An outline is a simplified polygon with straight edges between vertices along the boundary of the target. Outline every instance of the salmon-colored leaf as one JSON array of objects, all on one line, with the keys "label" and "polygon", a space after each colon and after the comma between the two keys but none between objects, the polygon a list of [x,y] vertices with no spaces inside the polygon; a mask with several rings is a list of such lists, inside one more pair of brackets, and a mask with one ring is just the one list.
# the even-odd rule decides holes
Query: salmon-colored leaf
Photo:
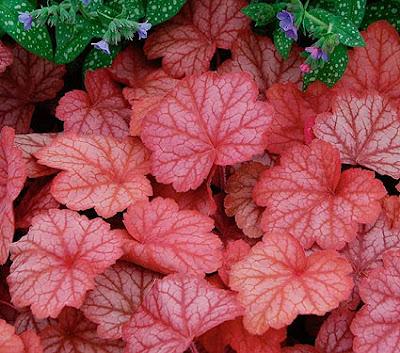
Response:
[{"label": "salmon-colored leaf", "polygon": [[342,162],[347,164],[360,165],[372,169],[381,174],[387,174],[395,178],[400,178],[400,120],[398,116],[396,107],[392,105],[388,99],[371,92],[356,98],[351,91],[338,95],[333,107],[333,112],[319,115],[316,120],[314,131],[317,137],[334,145],[340,150]]},{"label": "salmon-colored leaf", "polygon": [[57,134],[53,133],[33,133],[31,134],[17,134],[15,137],[15,145],[22,151],[22,155],[26,165],[27,169],[27,176],[30,178],[37,178],[39,177],[53,174],[57,172],[56,170],[43,165],[38,163],[36,157],[34,157],[34,153],[38,152],[42,148],[51,144],[52,141],[56,138]]},{"label": "salmon-colored leaf", "polygon": [[289,324],[300,314],[311,314],[322,315],[338,306],[341,301],[347,299],[351,292],[353,285],[351,276],[352,270],[351,266],[344,257],[333,250],[317,251],[307,257],[300,243],[288,233],[280,232],[265,235],[262,242],[256,244],[244,259],[232,266],[230,277],[230,287],[234,290],[239,292],[238,298],[245,308],[244,323],[247,330],[253,334],[262,334],[271,327],[277,329],[282,328]]},{"label": "salmon-colored leaf", "polygon": [[128,263],[126,262],[119,262],[95,278],[96,288],[89,292],[81,309],[87,318],[98,325],[97,332],[100,337],[107,339],[117,339],[122,337],[122,326],[127,322],[142,302],[144,297],[159,275]]},{"label": "salmon-colored leaf", "polygon": [[15,136],[13,128],[5,127],[0,130],[0,264],[4,264],[8,258],[9,248],[11,242],[14,234],[14,223],[13,202],[17,197],[22,189],[26,178],[26,168],[23,160],[21,151],[14,146],[14,138]]},{"label": "salmon-colored leaf", "polygon": [[238,72],[243,71],[251,73],[256,82],[261,94],[275,83],[284,83],[291,82],[297,85],[301,82],[301,72],[299,68],[302,62],[299,52],[299,48],[293,48],[292,52],[287,60],[282,58],[276,49],[271,39],[265,36],[259,36],[253,33],[250,29],[241,32],[232,47],[232,58],[224,62],[218,70],[222,72]]},{"label": "salmon-colored leaf", "polygon": [[318,351],[317,350],[315,347],[308,345],[303,345],[299,344],[292,347],[285,347],[282,349],[282,353],[322,353]]},{"label": "salmon-colored leaf", "polygon": [[231,292],[213,287],[201,278],[180,274],[168,276],[156,282],[145,298],[142,304],[123,330],[123,337],[127,344],[126,353],[158,353],[162,352],[175,353],[183,353],[189,346],[194,338],[199,336],[225,321],[231,320],[241,315],[242,309]]},{"label": "salmon-colored leaf", "polygon": [[15,332],[15,328],[4,321],[0,319],[0,353],[25,353],[24,349],[24,345],[21,339]]},{"label": "salmon-colored leaf", "polygon": [[174,91],[168,94],[157,109],[153,110],[145,118],[141,136],[145,144],[152,152],[152,170],[158,181],[164,183],[171,183],[177,191],[185,191],[199,187],[206,178],[214,164],[223,166],[249,160],[252,156],[264,152],[264,134],[270,121],[270,106],[263,102],[256,102],[258,90],[248,74],[242,73],[219,75],[212,72],[198,76],[192,76],[179,82]]},{"label": "salmon-colored leaf", "polygon": [[19,307],[30,306],[33,313],[37,318],[56,317],[66,305],[78,308],[82,305],[86,292],[95,286],[94,278],[117,260],[122,254],[122,243],[115,233],[110,231],[109,225],[99,218],[92,220],[73,211],[52,209],[33,218],[33,224],[27,235],[17,242],[12,244],[12,258],[13,262],[8,280],[12,302]]},{"label": "salmon-colored leaf", "polygon": [[28,331],[32,331],[38,334],[40,332],[46,327],[50,325],[54,320],[50,318],[43,319],[39,319],[34,316],[29,308],[28,308],[21,309],[18,315],[15,320],[14,325],[18,334],[22,334],[24,332]]},{"label": "salmon-colored leaf", "polygon": [[216,234],[212,233],[214,223],[212,219],[196,211],[188,210],[179,210],[178,204],[171,199],[156,198],[149,202],[145,201],[134,203],[124,215],[124,223],[132,239],[129,247],[130,251],[127,255],[131,261],[156,271],[164,273],[184,272],[201,273],[210,273],[215,271],[222,265],[222,243]]},{"label": "salmon-colored leaf", "polygon": [[400,99],[400,38],[398,33],[395,28],[385,21],[379,21],[370,25],[367,30],[362,33],[367,46],[355,48],[350,53],[350,59],[346,71],[339,84],[342,87],[349,88],[351,91],[360,93],[369,89],[373,89],[390,98],[396,100]]},{"label": "salmon-colored leaf", "polygon": [[383,259],[384,263],[383,267],[378,268],[368,274],[370,275],[361,283],[360,290],[361,297],[365,304],[363,308],[356,315],[351,325],[351,330],[355,336],[353,343],[353,349],[355,353],[398,353],[399,349],[400,333],[400,317],[399,313],[400,303],[400,250],[386,252]]},{"label": "salmon-colored leaf", "polygon": [[215,52],[216,48],[231,49],[233,43],[240,31],[249,25],[249,19],[240,11],[247,3],[241,0],[191,0],[188,5],[192,9],[191,18],[186,20],[182,23],[173,22],[165,25],[154,31],[146,42],[144,49],[146,54],[149,59],[163,58],[162,62],[164,70],[175,77],[181,77],[197,73],[202,73],[208,71],[211,59]]},{"label": "salmon-colored leaf", "polygon": [[13,61],[13,54],[12,50],[5,45],[0,40],[0,74],[4,72],[5,71],[7,67],[11,65]]},{"label": "salmon-colored leaf", "polygon": [[41,178],[34,181],[29,187],[27,191],[24,195],[15,211],[15,220],[16,228],[28,228],[32,224],[32,220],[35,216],[44,211],[55,208],[59,207],[59,202],[54,199],[50,192],[51,182],[48,178]]},{"label": "salmon-colored leaf", "polygon": [[28,52],[19,46],[13,48],[14,61],[0,77],[0,128],[4,126],[9,126],[14,127],[17,133],[25,133],[29,130],[32,114],[35,108],[35,103],[44,101],[54,98],[63,85],[62,78],[65,72],[65,67],[60,65],[55,64],[38,57]]},{"label": "salmon-colored leaf", "polygon": [[242,165],[228,180],[225,190],[227,194],[224,201],[225,211],[228,216],[234,216],[238,227],[243,230],[244,234],[252,238],[257,238],[262,236],[261,221],[261,217],[263,209],[255,204],[252,197],[253,189],[260,175],[266,168],[265,166],[257,162],[250,162]]},{"label": "salmon-colored leaf", "polygon": [[65,308],[61,313],[57,320],[40,332],[40,336],[45,353],[123,353],[124,343],[120,340],[106,340],[98,337],[96,331],[96,325],[85,318],[83,314],[78,310],[71,308]]},{"label": "salmon-colored leaf", "polygon": [[340,249],[356,237],[358,223],[374,223],[380,214],[381,208],[380,201],[387,193],[382,183],[374,177],[374,172],[357,169],[349,169],[341,173],[339,151],[326,142],[315,140],[308,146],[295,146],[281,156],[280,165],[264,171],[255,187],[253,194],[257,204],[267,208],[264,212],[262,220],[262,228],[267,232],[275,232],[281,230],[287,230],[300,241],[304,247],[309,248],[316,242],[322,248]]},{"label": "salmon-colored leaf", "polygon": [[121,89],[112,80],[109,73],[104,69],[93,71],[87,71],[85,78],[85,85],[87,92],[80,90],[74,90],[66,93],[60,100],[56,110],[56,117],[64,122],[64,131],[80,134],[92,134],[110,136],[120,139],[127,137],[129,132],[128,125],[131,113],[127,103],[123,97]]},{"label": "salmon-colored leaf", "polygon": [[150,169],[148,152],[139,140],[130,138],[123,141],[119,141],[111,137],[99,136],[72,136],[60,136],[49,146],[45,147],[35,154],[41,164],[64,170],[54,178],[51,191],[56,200],[74,210],[85,210],[93,207],[100,216],[108,218],[125,209],[133,202],[147,199],[152,193],[150,182],[145,176]]},{"label": "salmon-colored leaf", "polygon": [[39,337],[35,332],[31,331],[26,331],[21,334],[20,337],[24,345],[24,353],[43,353],[43,347],[41,343],[41,341]]}]

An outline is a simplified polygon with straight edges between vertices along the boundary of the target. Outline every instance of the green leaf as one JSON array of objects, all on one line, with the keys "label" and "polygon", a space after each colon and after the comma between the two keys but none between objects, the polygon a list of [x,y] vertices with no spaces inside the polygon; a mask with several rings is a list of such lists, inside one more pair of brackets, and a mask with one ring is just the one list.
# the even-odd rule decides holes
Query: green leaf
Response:
[{"label": "green leaf", "polygon": [[250,17],[252,21],[254,21],[256,26],[264,26],[268,24],[274,16],[275,14],[274,8],[269,4],[265,3],[254,3],[256,4],[251,4],[241,10],[246,16]]},{"label": "green leaf", "polygon": [[[351,47],[355,47],[364,46],[365,44],[364,40],[356,26],[346,19],[335,15],[326,10],[320,9],[311,9],[306,16],[304,23],[308,31],[314,33],[318,36],[327,32],[330,26],[330,32],[338,35],[339,42],[343,44]],[[320,25],[317,21],[321,21],[325,26]]]},{"label": "green leaf", "polygon": [[93,21],[88,21],[81,17],[77,17],[76,23],[74,24],[59,23],[56,27],[56,38],[57,46],[55,56],[55,62],[59,64],[69,63],[77,57],[90,42],[93,37],[101,37],[102,28],[101,24]]},{"label": "green leaf", "polygon": [[327,62],[321,67],[314,70],[310,73],[305,75],[303,81],[303,86],[305,90],[308,86],[308,85],[317,80],[321,81],[330,87],[334,86],[336,82],[338,82],[343,75],[346,69],[348,63],[348,59],[347,48],[342,45],[338,45],[330,56],[329,61]]},{"label": "green leaf", "polygon": [[186,1],[187,0],[148,0],[147,4],[146,13],[146,19],[153,25],[155,25],[166,21],[177,14],[180,10]]},{"label": "green leaf", "polygon": [[338,15],[342,16],[351,21],[355,26],[359,27],[364,17],[366,4],[367,0],[336,0],[335,5],[336,6],[335,11]]},{"label": "green leaf", "polygon": [[102,7],[107,7],[112,11],[110,16],[116,16],[121,13],[123,7],[128,10],[129,20],[138,20],[145,17],[146,11],[145,0],[112,0],[105,3],[107,4]]},{"label": "green leaf", "polygon": [[384,19],[391,23],[400,32],[400,0],[381,0],[381,1],[367,5],[365,16],[361,27],[365,28],[372,23],[378,20]]},{"label": "green leaf", "polygon": [[24,31],[22,23],[19,23],[18,18],[19,12],[32,11],[35,7],[30,1],[16,0],[0,0],[0,28],[8,34],[17,42],[27,50],[37,55],[45,58],[51,60],[53,59],[53,51],[51,39],[48,31],[46,27],[34,27],[28,31]]},{"label": "green leaf", "polygon": [[107,67],[111,65],[114,59],[121,50],[121,46],[110,46],[110,50],[111,54],[109,55],[104,53],[100,50],[94,49],[91,50],[85,59],[83,67],[83,72],[86,72],[88,70],[95,70],[99,68]]},{"label": "green leaf", "polygon": [[293,40],[289,38],[287,38],[283,31],[278,28],[273,32],[273,36],[274,44],[279,53],[284,59],[288,59],[292,47],[293,41]]}]

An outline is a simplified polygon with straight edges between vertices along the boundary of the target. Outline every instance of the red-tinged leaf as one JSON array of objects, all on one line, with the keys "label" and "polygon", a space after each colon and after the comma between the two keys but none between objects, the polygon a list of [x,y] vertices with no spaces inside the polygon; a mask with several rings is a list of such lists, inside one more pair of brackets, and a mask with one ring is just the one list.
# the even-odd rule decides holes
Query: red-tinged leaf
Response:
[{"label": "red-tinged leaf", "polygon": [[246,73],[219,75],[212,72],[198,76],[192,76],[179,82],[174,91],[168,94],[157,109],[153,110],[145,117],[141,136],[145,144],[152,152],[152,170],[158,181],[167,184],[172,183],[176,191],[185,191],[199,187],[208,175],[214,163],[223,166],[245,161],[264,150],[264,134],[270,121],[271,111],[270,106],[263,102],[256,102],[258,91],[254,83]]},{"label": "red-tinged leaf", "polygon": [[24,353],[24,345],[21,339],[15,332],[15,328],[4,321],[0,319],[0,353]]},{"label": "red-tinged leaf", "polygon": [[66,204],[68,208],[75,210],[85,210],[93,207],[100,216],[108,218],[125,209],[131,204],[139,200],[146,200],[152,193],[150,181],[144,176],[150,172],[149,155],[147,151],[139,140],[131,138],[123,141],[119,141],[111,137],[97,136],[78,136],[73,135],[59,137],[49,146],[42,149],[35,154],[41,164],[64,170],[54,178],[51,192],[55,199],[61,203]]},{"label": "red-tinged leaf", "polygon": [[161,27],[152,33],[146,42],[144,49],[146,54],[149,59],[163,58],[162,63],[164,70],[175,77],[179,77],[208,71],[211,59],[215,52],[216,48],[231,49],[233,43],[241,30],[247,28],[249,24],[249,19],[240,11],[247,3],[241,0],[205,0],[201,1],[191,0],[190,2],[192,13],[191,21],[185,21],[181,24],[171,23]]},{"label": "red-tinged leaf", "polygon": [[163,273],[185,272],[198,273],[211,273],[217,270],[222,264],[222,243],[216,234],[212,233],[215,224],[212,219],[196,211],[188,210],[179,210],[178,204],[171,199],[156,198],[149,202],[145,201],[134,203],[124,215],[124,223],[132,239],[128,256],[130,260],[144,267]]},{"label": "red-tinged leaf", "polygon": [[252,195],[253,189],[260,175],[266,168],[265,166],[257,162],[248,162],[250,163],[243,164],[228,180],[225,190],[227,193],[224,202],[225,209],[228,216],[234,216],[238,227],[243,230],[244,234],[252,238],[256,238],[261,237],[263,233],[260,225],[263,209],[257,206],[253,200]]},{"label": "red-tinged leaf", "polygon": [[124,343],[120,340],[106,340],[98,337],[96,331],[96,325],[85,318],[83,314],[78,310],[71,308],[65,308],[56,321],[41,332],[40,336],[45,353],[122,353],[124,348]]},{"label": "red-tinged leaf", "polygon": [[159,106],[160,102],[163,97],[155,96],[154,97],[142,98],[142,99],[131,102],[132,109],[129,127],[129,132],[131,136],[140,136],[142,128],[142,124],[144,119],[146,115]]},{"label": "red-tinged leaf", "polygon": [[308,345],[303,345],[299,344],[292,347],[285,347],[282,349],[282,353],[321,353],[315,347]]},{"label": "red-tinged leaf", "polygon": [[8,280],[12,301],[17,307],[31,306],[32,313],[39,319],[49,317],[56,318],[65,306],[69,306],[79,308],[82,304],[87,291],[95,287],[94,278],[114,263],[122,254],[122,242],[118,236],[110,230],[109,225],[99,218],[92,220],[73,211],[53,209],[39,215],[34,218],[30,229],[27,235],[17,242],[12,244],[12,258],[13,262]]},{"label": "red-tinged leaf", "polygon": [[391,229],[395,228],[396,229],[400,228],[400,198],[395,196],[392,196],[385,198],[383,205],[383,209],[387,219],[389,228]]},{"label": "red-tinged leaf", "polygon": [[97,330],[98,336],[107,339],[117,339],[122,337],[122,326],[127,322],[142,302],[144,297],[155,281],[160,276],[154,273],[125,262],[119,262],[95,278],[96,288],[89,292],[81,309],[85,316],[91,321],[99,325]]},{"label": "red-tinged leaf", "polygon": [[335,251],[329,250],[315,252],[307,257],[300,243],[290,234],[284,232],[265,234],[262,242],[256,244],[244,259],[232,266],[230,277],[230,287],[239,293],[238,299],[245,308],[244,325],[251,334],[263,334],[271,327],[277,329],[287,326],[300,314],[311,314],[322,315],[338,306],[340,302],[348,298],[353,287],[353,283],[351,278],[352,268],[345,258]]},{"label": "red-tinged leaf", "polygon": [[337,97],[333,107],[333,112],[319,115],[314,126],[314,132],[317,137],[334,145],[340,150],[342,162],[347,164],[360,165],[372,169],[381,174],[387,174],[395,178],[400,178],[400,120],[398,116],[396,107],[392,105],[388,99],[380,95],[371,92],[358,97],[354,96],[352,92],[348,91]]},{"label": "red-tinged leaf", "polygon": [[316,348],[320,351],[326,353],[353,353],[352,347],[353,343],[353,335],[350,330],[350,325],[354,317],[355,313],[345,308],[341,308],[332,312],[329,317],[325,320],[320,329],[315,344]]},{"label": "red-tinged leaf", "polygon": [[314,111],[318,114],[330,111],[332,108],[332,102],[334,102],[337,92],[336,90],[330,88],[320,81],[316,81],[309,85],[303,93],[303,98],[307,101]]},{"label": "red-tinged leaf", "polygon": [[241,239],[234,241],[228,242],[224,254],[222,267],[217,271],[222,281],[227,285],[229,285],[229,276],[231,269],[232,265],[238,262],[247,256],[251,249],[250,245]]},{"label": "red-tinged leaf", "polygon": [[267,208],[263,215],[262,222],[263,230],[267,232],[288,231],[300,241],[305,248],[310,248],[315,241],[322,248],[340,249],[356,237],[358,223],[374,223],[380,214],[381,208],[380,201],[387,193],[382,183],[374,177],[374,172],[357,169],[349,169],[341,173],[339,151],[326,142],[315,140],[308,146],[295,146],[281,156],[280,165],[264,171],[255,187],[253,194],[256,203]]},{"label": "red-tinged leaf", "polygon": [[243,71],[251,73],[256,81],[261,94],[267,89],[275,83],[286,83],[291,82],[297,85],[301,82],[301,72],[299,68],[302,62],[299,52],[299,48],[294,48],[291,53],[290,57],[286,60],[281,57],[275,47],[271,39],[265,36],[259,36],[254,34],[251,30],[247,29],[241,32],[232,47],[232,59],[226,60],[219,69],[222,72],[238,72]]},{"label": "red-tinged leaf", "polygon": [[11,242],[14,234],[14,223],[13,202],[17,197],[22,189],[26,178],[26,168],[23,160],[21,151],[14,146],[14,129],[7,127],[3,127],[0,132],[0,264],[4,264],[8,258],[9,248]]},{"label": "red-tinged leaf", "polygon": [[157,183],[153,183],[154,196],[157,196],[165,198],[170,198],[175,200],[181,210],[185,209],[198,211],[203,214],[208,216],[213,215],[216,211],[217,206],[213,197],[211,189],[207,182],[201,185],[200,187],[195,190],[189,190],[189,191],[180,193],[175,191],[173,187],[170,185],[161,184]]},{"label": "red-tinged leaf", "polygon": [[398,32],[388,22],[380,21],[370,25],[363,35],[366,45],[365,47],[354,48],[350,54],[350,59],[345,73],[340,82],[340,87],[345,87],[354,92],[358,92],[362,93],[366,90],[373,89],[393,99],[400,99],[400,38]]},{"label": "red-tinged leaf", "polygon": [[64,131],[80,134],[111,136],[120,139],[127,137],[129,132],[128,125],[131,113],[127,103],[123,97],[122,92],[118,85],[112,81],[110,74],[104,69],[93,71],[87,71],[85,78],[85,85],[87,92],[80,90],[74,90],[65,94],[60,100],[56,110],[56,117],[64,122]]},{"label": "red-tinged leaf", "polygon": [[262,335],[252,335],[245,329],[240,318],[235,320],[225,322],[219,326],[209,331],[200,338],[200,341],[209,353],[223,353],[225,347],[229,346],[234,349],[237,353],[281,353],[281,342],[285,340],[286,336],[286,329],[277,330],[271,329]]},{"label": "red-tinged leaf", "polygon": [[32,331],[38,333],[48,326],[53,323],[53,319],[45,318],[47,319],[38,319],[34,316],[29,308],[24,308],[26,309],[22,309],[16,318],[14,325],[18,334],[21,334],[26,331]]},{"label": "red-tinged leaf", "polygon": [[241,315],[242,309],[231,292],[213,287],[202,278],[179,274],[168,276],[161,280],[157,281],[148,293],[139,309],[132,317],[130,321],[124,328],[123,337],[127,344],[126,353],[182,353],[188,348],[194,338],[199,336],[225,321],[231,320]]},{"label": "red-tinged leaf", "polygon": [[0,41],[0,74],[4,72],[5,71],[7,67],[11,65],[13,61],[13,54],[12,50],[5,45]]},{"label": "red-tinged leaf", "polygon": [[36,178],[53,174],[57,172],[57,170],[45,166],[41,164],[37,163],[37,159],[33,154],[37,152],[42,148],[51,144],[52,141],[57,137],[57,133],[33,133],[31,134],[19,134],[15,136],[15,145],[22,151],[22,155],[26,165],[27,169],[27,176],[30,178]]},{"label": "red-tinged leaf", "polygon": [[17,133],[28,133],[32,114],[35,108],[35,103],[41,102],[55,97],[57,93],[63,86],[63,82],[62,78],[65,72],[65,67],[61,65],[57,65],[28,52],[16,45],[13,50],[14,60],[13,64],[0,76],[0,128],[3,126],[9,126],[14,127]]},{"label": "red-tinged leaf", "polygon": [[49,179],[45,178],[35,180],[29,187],[28,190],[20,202],[18,206],[15,210],[15,226],[22,229],[27,228],[32,224],[32,220],[35,216],[44,211],[51,209],[55,209],[59,207],[59,202],[54,199],[50,192],[51,182]]},{"label": "red-tinged leaf", "polygon": [[353,349],[355,353],[399,353],[400,329],[400,317],[399,313],[400,303],[400,250],[387,252],[384,256],[384,263],[383,268],[378,268],[371,272],[367,278],[361,283],[360,290],[361,297],[365,304],[363,308],[357,313],[351,325],[351,331],[355,335],[353,343]]},{"label": "red-tinged leaf", "polygon": [[43,353],[43,347],[40,339],[35,332],[31,331],[26,331],[20,335],[20,337],[24,345],[24,353]]}]

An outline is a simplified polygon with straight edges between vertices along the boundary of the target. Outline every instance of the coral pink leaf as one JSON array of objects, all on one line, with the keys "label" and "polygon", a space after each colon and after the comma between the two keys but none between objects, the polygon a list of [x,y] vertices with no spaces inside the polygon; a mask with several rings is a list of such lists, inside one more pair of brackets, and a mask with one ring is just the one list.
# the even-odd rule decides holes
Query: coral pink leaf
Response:
[{"label": "coral pink leaf", "polygon": [[39,333],[45,353],[123,353],[124,343],[120,340],[107,340],[97,337],[96,325],[85,318],[83,314],[78,310],[71,308],[65,308],[61,313],[57,320],[45,329]]},{"label": "coral pink leaf", "polygon": [[158,181],[162,183],[172,183],[176,191],[185,191],[199,187],[209,173],[214,163],[223,166],[245,161],[264,151],[264,134],[270,121],[271,110],[269,105],[263,102],[256,102],[258,90],[248,74],[242,73],[219,75],[212,72],[198,76],[192,76],[178,83],[174,91],[168,94],[157,109],[153,110],[145,118],[141,136],[147,147],[153,151],[152,158],[152,170]]},{"label": "coral pink leaf", "polygon": [[252,195],[253,189],[260,175],[266,168],[265,166],[257,162],[248,162],[250,163],[243,164],[228,180],[225,190],[227,194],[224,201],[225,211],[228,216],[234,216],[238,227],[243,230],[244,234],[252,238],[257,238],[263,235],[260,223],[263,210],[262,208],[257,206],[253,200]]},{"label": "coral pink leaf", "polygon": [[17,133],[24,133],[28,132],[32,115],[35,108],[35,103],[41,102],[55,97],[57,93],[63,86],[63,82],[62,78],[65,72],[65,67],[60,65],[55,64],[38,57],[26,51],[19,46],[15,46],[13,50],[14,60],[13,64],[0,76],[0,128],[3,126],[9,126],[14,127]]},{"label": "coral pink leaf", "polygon": [[365,47],[354,48],[350,54],[349,64],[345,73],[339,84],[341,87],[348,87],[351,91],[360,93],[366,90],[371,89],[376,90],[382,94],[394,99],[400,99],[400,38],[396,29],[387,22],[383,21],[378,21],[369,26],[363,35],[366,45]]},{"label": "coral pink leaf", "polygon": [[378,268],[371,272],[367,278],[361,283],[360,290],[361,297],[365,304],[363,308],[357,313],[351,325],[351,330],[355,336],[353,343],[353,349],[355,353],[399,353],[400,329],[400,317],[399,313],[400,303],[400,250],[386,252],[384,256],[384,267]]},{"label": "coral pink leaf", "polygon": [[396,107],[391,105],[389,100],[375,93],[370,92],[358,98],[349,91],[338,96],[333,107],[333,113],[326,113],[318,116],[314,127],[314,132],[317,137],[334,145],[340,150],[342,162],[347,164],[360,165],[372,169],[381,174],[387,174],[395,178],[400,178],[400,120],[398,116]]},{"label": "coral pink leaf", "polygon": [[89,292],[81,309],[86,317],[91,321],[98,324],[97,332],[100,337],[107,339],[117,339],[122,337],[122,326],[129,321],[130,317],[134,313],[141,303],[144,297],[155,281],[159,276],[154,273],[133,265],[126,262],[119,262],[95,278],[96,288]]},{"label": "coral pink leaf", "polygon": [[12,258],[13,262],[8,280],[12,301],[18,308],[30,305],[33,313],[37,318],[56,317],[66,305],[78,308],[82,305],[86,292],[95,286],[94,278],[117,260],[122,254],[122,241],[115,233],[110,231],[109,225],[99,218],[91,220],[73,211],[52,209],[33,218],[33,224],[27,235],[17,242],[12,244]]},{"label": "coral pink leaf", "polygon": [[176,202],[171,199],[156,198],[150,202],[145,201],[134,203],[124,215],[124,223],[130,235],[133,239],[130,244],[129,259],[147,268],[164,273],[184,272],[201,273],[210,273],[215,271],[222,265],[222,244],[217,235],[213,233],[214,223],[212,219],[196,211],[188,210],[180,210]]},{"label": "coral pink leaf", "polygon": [[21,309],[15,321],[14,325],[18,334],[20,334],[26,331],[32,331],[38,333],[51,324],[53,319],[48,318],[44,319],[38,319],[34,316],[29,308]]},{"label": "coral pink leaf", "polygon": [[12,50],[5,45],[0,41],[0,74],[4,72],[5,71],[7,67],[11,65],[13,61],[13,54]]},{"label": "coral pink leaf", "polygon": [[100,216],[108,218],[123,210],[132,203],[138,200],[146,200],[152,193],[150,181],[144,176],[150,172],[149,155],[147,151],[139,140],[131,138],[123,141],[119,141],[111,137],[97,136],[78,136],[73,135],[59,137],[49,146],[42,149],[35,154],[41,164],[64,170],[55,177],[51,191],[56,200],[74,210],[85,210],[93,207]]},{"label": "coral pink leaf", "polygon": [[282,349],[282,353],[321,353],[315,347],[308,345],[304,345],[298,344],[292,347],[285,347]]},{"label": "coral pink leaf", "polygon": [[329,87],[319,81],[315,81],[307,87],[306,91],[303,92],[303,97],[310,105],[314,111],[318,114],[330,111],[332,107],[332,102],[334,102],[337,92],[336,90],[328,88]]},{"label": "coral pink leaf", "polygon": [[15,332],[15,328],[4,321],[0,319],[0,353],[24,353],[24,345],[21,339]]},{"label": "coral pink leaf", "polygon": [[385,198],[383,205],[383,209],[387,219],[388,223],[388,227],[391,229],[395,229],[400,230],[400,197],[392,196],[390,196]]},{"label": "coral pink leaf", "polygon": [[13,202],[17,197],[22,189],[26,178],[26,167],[20,150],[14,146],[14,138],[15,136],[13,128],[5,127],[0,130],[0,264],[4,264],[8,258],[9,248],[11,242],[14,234],[14,225]]},{"label": "coral pink leaf", "polygon": [[192,11],[192,19],[181,24],[173,23],[168,24],[156,30],[149,38],[146,42],[144,49],[146,54],[149,59],[163,58],[162,64],[165,71],[175,77],[180,77],[197,73],[202,73],[208,71],[210,65],[210,61],[214,54],[216,48],[230,49],[240,30],[248,27],[249,19],[241,13],[241,9],[246,6],[246,2],[241,0],[202,0],[204,1],[191,0],[190,3]]},{"label": "coral pink leaf", "polygon": [[37,159],[34,157],[34,153],[38,152],[42,148],[51,144],[52,141],[57,137],[57,133],[34,133],[30,134],[17,134],[15,137],[15,145],[22,151],[22,155],[26,165],[27,169],[27,174],[29,178],[37,178],[39,177],[53,174],[57,172],[57,170],[53,169],[37,163]]},{"label": "coral pink leaf", "polygon": [[307,257],[300,243],[288,233],[282,232],[265,235],[262,242],[256,244],[245,258],[232,266],[230,277],[230,287],[234,290],[239,292],[239,300],[245,308],[244,323],[247,330],[253,334],[262,334],[270,327],[277,329],[282,328],[289,324],[300,314],[311,314],[322,315],[338,306],[341,301],[347,299],[351,292],[353,285],[351,276],[352,268],[345,258],[336,252],[331,250],[317,251]]},{"label": "coral pink leaf", "polygon": [[265,232],[275,232],[281,230],[287,230],[301,242],[304,247],[309,248],[316,242],[322,248],[340,249],[356,237],[357,223],[374,223],[380,214],[381,208],[380,201],[387,193],[382,183],[374,177],[374,172],[357,169],[348,169],[341,174],[339,152],[329,144],[315,139],[309,146],[295,146],[282,155],[280,165],[272,167],[264,172],[257,183],[253,193],[256,203],[267,208],[263,215],[262,226]]},{"label": "coral pink leaf", "polygon": [[15,211],[15,220],[16,228],[28,228],[32,224],[32,220],[35,216],[44,211],[55,208],[59,207],[59,202],[54,199],[50,192],[51,182],[48,178],[41,178],[36,180],[29,186],[28,191],[24,195]]},{"label": "coral pink leaf", "polygon": [[22,340],[25,348],[24,353],[43,353],[43,347],[40,339],[35,332],[31,331],[26,331],[21,334],[20,337]]},{"label": "coral pink leaf", "polygon": [[251,73],[255,80],[261,93],[264,94],[265,90],[275,83],[283,83],[292,82],[298,85],[301,81],[301,71],[298,69],[302,61],[299,55],[299,50],[297,47],[293,49],[289,58],[285,60],[280,56],[270,38],[254,34],[251,30],[247,29],[240,33],[232,48],[232,59],[226,60],[218,70],[222,72],[238,72],[243,71]]},{"label": "coral pink leaf", "polygon": [[331,313],[329,317],[324,322],[319,331],[315,345],[318,350],[325,353],[353,353],[352,347],[353,343],[353,335],[350,330],[350,325],[354,317],[355,313],[345,308],[339,308]]},{"label": "coral pink leaf", "polygon": [[199,336],[225,321],[234,319],[242,314],[242,309],[231,292],[213,287],[201,278],[180,274],[168,276],[156,282],[145,298],[142,304],[123,330],[123,337],[127,344],[126,353],[183,353],[189,346],[194,338]]},{"label": "coral pink leaf", "polygon": [[87,72],[85,78],[85,85],[87,92],[79,90],[74,90],[67,93],[60,100],[56,110],[56,117],[64,122],[64,131],[82,134],[92,134],[110,136],[120,139],[127,137],[129,132],[128,125],[131,113],[127,103],[123,97],[122,92],[118,85],[112,81],[110,74],[104,69]]}]

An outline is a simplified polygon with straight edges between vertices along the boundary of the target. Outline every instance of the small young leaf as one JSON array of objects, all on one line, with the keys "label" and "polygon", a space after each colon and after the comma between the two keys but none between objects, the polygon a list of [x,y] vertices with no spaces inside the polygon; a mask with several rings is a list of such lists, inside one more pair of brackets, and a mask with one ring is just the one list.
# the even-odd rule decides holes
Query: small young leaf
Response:
[{"label": "small young leaf", "polygon": [[384,19],[391,23],[400,32],[400,16],[399,18],[400,10],[400,0],[381,0],[381,1],[367,5],[364,19],[362,25],[361,23],[361,28],[365,28],[372,23],[380,19]]},{"label": "small young leaf", "polygon": [[330,56],[329,61],[320,68],[315,69],[311,73],[304,75],[304,88],[308,88],[309,84],[317,80],[321,81],[330,87],[333,87],[336,83],[341,78],[345,71],[347,66],[348,60],[347,48],[342,45],[338,45]]},{"label": "small young leaf", "polygon": [[352,22],[355,26],[359,27],[364,17],[366,4],[367,0],[335,0],[335,7],[336,5],[335,11],[338,15],[344,17]]},{"label": "small young leaf", "polygon": [[159,24],[160,23],[166,21],[177,14],[187,0],[175,0],[171,1],[167,0],[149,0],[147,4],[146,15],[147,20],[153,25]]},{"label": "small young leaf", "polygon": [[110,55],[106,54],[101,51],[96,49],[92,49],[85,59],[83,67],[83,71],[84,73],[89,70],[97,70],[95,69],[111,66],[112,63],[114,59],[121,50],[121,46],[110,46]]},{"label": "small young leaf", "polygon": [[279,30],[281,29],[276,29],[273,33],[273,38],[274,44],[277,50],[282,57],[286,60],[288,59],[292,47],[293,41],[293,40],[287,37],[286,36],[283,31]]},{"label": "small young leaf", "polygon": [[18,22],[18,16],[19,12],[32,11],[36,7],[29,1],[22,2],[19,0],[0,0],[0,27],[16,41],[29,51],[39,56],[51,60],[53,57],[53,50],[51,40],[48,32],[45,27],[34,27],[28,31],[23,30],[23,24]]},{"label": "small young leaf", "polygon": [[269,4],[265,3],[253,3],[242,9],[242,12],[253,20],[256,24],[256,26],[263,26],[269,23],[274,16],[275,12],[273,7]]}]

